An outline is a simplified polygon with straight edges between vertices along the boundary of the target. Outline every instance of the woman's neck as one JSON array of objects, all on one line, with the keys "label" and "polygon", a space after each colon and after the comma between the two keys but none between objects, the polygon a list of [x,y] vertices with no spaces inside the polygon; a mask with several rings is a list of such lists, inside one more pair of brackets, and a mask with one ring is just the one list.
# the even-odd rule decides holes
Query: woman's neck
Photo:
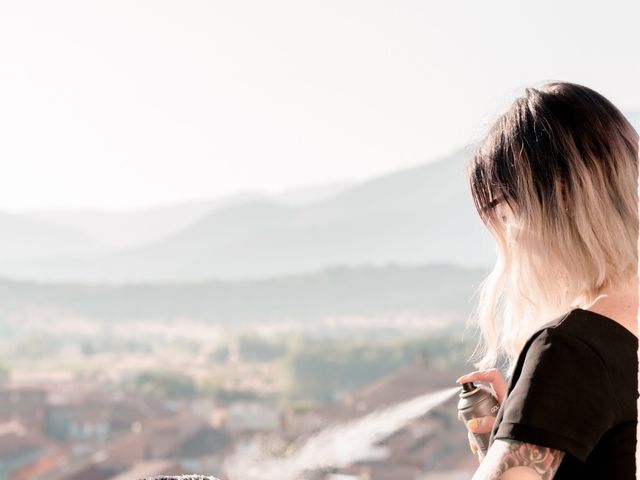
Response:
[{"label": "woman's neck", "polygon": [[638,280],[636,276],[636,279],[621,287],[601,292],[604,296],[600,298],[585,309],[608,317],[616,321],[633,333],[638,338]]}]

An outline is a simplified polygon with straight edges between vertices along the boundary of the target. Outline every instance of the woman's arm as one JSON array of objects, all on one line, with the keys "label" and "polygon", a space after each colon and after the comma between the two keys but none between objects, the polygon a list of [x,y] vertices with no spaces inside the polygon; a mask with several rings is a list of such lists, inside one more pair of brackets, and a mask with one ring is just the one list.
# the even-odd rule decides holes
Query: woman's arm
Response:
[{"label": "woman's arm", "polygon": [[520,441],[504,439],[496,439],[491,445],[479,468],[471,480],[552,480],[560,465],[564,452],[546,447]]}]

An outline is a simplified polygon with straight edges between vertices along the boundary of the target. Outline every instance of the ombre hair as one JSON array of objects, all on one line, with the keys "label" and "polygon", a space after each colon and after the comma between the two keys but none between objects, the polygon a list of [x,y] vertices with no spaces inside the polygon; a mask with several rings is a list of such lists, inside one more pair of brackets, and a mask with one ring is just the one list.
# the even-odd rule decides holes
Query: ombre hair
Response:
[{"label": "ombre hair", "polygon": [[[544,324],[559,318],[575,308],[587,308],[598,299],[603,291],[616,288],[638,276],[638,134],[622,113],[607,99],[590,88],[572,83],[552,82],[537,88],[528,88],[495,123],[467,166],[465,173],[476,210],[496,241],[497,262],[477,290],[478,302],[468,321],[480,327],[480,343],[472,355],[475,367],[481,369],[496,367],[499,359],[506,355],[508,376],[512,375],[517,357],[528,338]],[[498,213],[498,205],[511,213],[515,220],[507,227]]]}]

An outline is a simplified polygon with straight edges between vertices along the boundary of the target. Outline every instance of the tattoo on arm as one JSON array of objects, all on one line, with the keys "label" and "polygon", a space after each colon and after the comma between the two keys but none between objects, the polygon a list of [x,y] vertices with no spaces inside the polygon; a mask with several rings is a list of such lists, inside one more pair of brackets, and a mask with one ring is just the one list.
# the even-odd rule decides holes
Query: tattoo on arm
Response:
[{"label": "tattoo on arm", "polygon": [[500,441],[503,446],[498,457],[495,457],[495,465],[491,470],[491,474],[486,478],[489,480],[500,480],[504,478],[508,478],[508,474],[504,477],[505,472],[516,467],[526,467],[539,475],[541,480],[552,480],[555,474],[558,469],[564,454],[562,451],[529,443],[512,440],[502,439]]}]

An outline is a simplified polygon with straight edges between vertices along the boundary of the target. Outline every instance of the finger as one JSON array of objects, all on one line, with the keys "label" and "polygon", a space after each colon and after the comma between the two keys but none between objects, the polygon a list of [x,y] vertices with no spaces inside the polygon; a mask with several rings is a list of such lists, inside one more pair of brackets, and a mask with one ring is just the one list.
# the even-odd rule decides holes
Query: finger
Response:
[{"label": "finger", "polygon": [[506,382],[500,372],[497,368],[488,369],[475,371],[464,375],[456,379],[456,383],[463,383],[467,382],[478,381],[490,383],[499,403],[502,404],[506,396],[507,386]]},{"label": "finger", "polygon": [[484,458],[484,456],[481,451],[478,451],[477,456],[478,454],[478,460],[479,464],[481,464]]},{"label": "finger", "polygon": [[468,438],[469,446],[471,451],[475,456],[476,452],[477,454],[478,448],[472,433],[470,432],[468,432]]},{"label": "finger", "polygon": [[481,417],[473,418],[466,422],[466,426],[468,430],[474,433],[488,433],[492,431],[493,426],[495,422],[495,416],[483,416]]}]

